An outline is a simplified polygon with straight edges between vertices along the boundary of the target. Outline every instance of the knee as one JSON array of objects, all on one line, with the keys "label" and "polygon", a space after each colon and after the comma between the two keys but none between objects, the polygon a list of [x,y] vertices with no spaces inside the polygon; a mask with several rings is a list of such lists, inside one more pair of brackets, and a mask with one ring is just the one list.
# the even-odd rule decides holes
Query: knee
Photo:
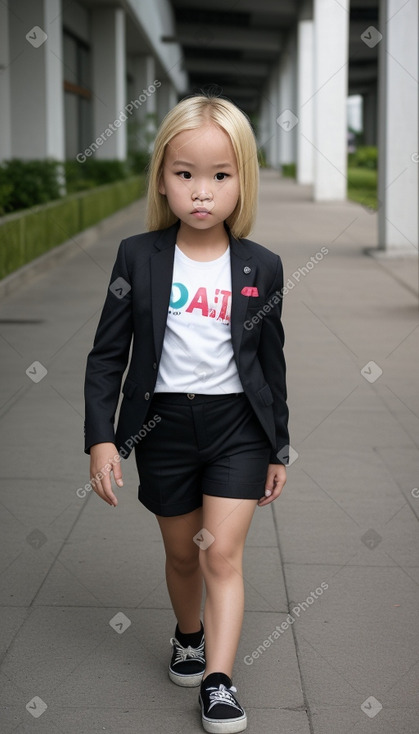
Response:
[{"label": "knee", "polygon": [[195,547],[188,552],[182,552],[178,550],[167,555],[166,560],[167,564],[176,572],[183,575],[188,575],[195,572],[199,566],[199,550]]},{"label": "knee", "polygon": [[204,577],[216,577],[219,579],[227,579],[241,571],[241,553],[236,552],[238,550],[225,545],[215,542],[204,550],[200,550],[199,561]]}]

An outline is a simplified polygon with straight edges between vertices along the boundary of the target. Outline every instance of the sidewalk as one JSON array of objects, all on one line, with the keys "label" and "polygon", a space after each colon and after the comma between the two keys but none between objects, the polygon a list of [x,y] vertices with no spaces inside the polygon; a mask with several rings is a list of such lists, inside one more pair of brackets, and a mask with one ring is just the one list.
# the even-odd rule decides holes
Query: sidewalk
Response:
[{"label": "sidewalk", "polygon": [[[419,508],[419,414],[417,264],[414,260],[381,261],[362,253],[376,244],[376,216],[354,203],[314,204],[308,188],[263,171],[258,223],[252,237],[282,255],[289,291],[283,300],[293,456],[283,497],[267,508],[257,508],[245,551],[246,612],[234,676],[239,698],[248,712],[248,734],[413,734],[418,731],[418,633],[419,569],[417,523]],[[115,511],[92,494],[76,493],[88,480],[89,458],[83,454],[83,378],[86,357],[91,345],[119,240],[143,229],[143,201],[110,221],[99,240],[81,250],[75,238],[74,253],[0,302],[1,369],[0,412],[2,429],[1,484],[0,624],[2,705],[0,719],[1,734],[96,734],[200,734],[198,689],[181,690],[168,680],[167,670],[174,619],[164,581],[164,555],[157,522],[138,501],[135,461],[123,462],[125,484]]]}]

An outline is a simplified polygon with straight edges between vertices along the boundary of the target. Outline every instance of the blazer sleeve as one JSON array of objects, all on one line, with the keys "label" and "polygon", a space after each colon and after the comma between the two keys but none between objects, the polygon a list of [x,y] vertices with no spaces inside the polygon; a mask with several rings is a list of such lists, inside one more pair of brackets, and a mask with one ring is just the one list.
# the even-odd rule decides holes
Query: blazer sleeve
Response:
[{"label": "blazer sleeve", "polygon": [[115,442],[114,420],[119,398],[123,373],[127,365],[133,331],[131,279],[126,260],[125,240],[120,244],[115,264],[113,268],[106,298],[94,340],[94,345],[87,358],[84,389],[85,401],[85,452],[90,454],[90,448],[93,444],[105,442]]},{"label": "blazer sleeve", "polygon": [[271,451],[270,463],[286,464],[289,444],[288,421],[289,413],[287,405],[286,366],[283,349],[285,340],[283,327],[281,319],[282,309],[283,270],[281,260],[278,255],[277,268],[267,301],[271,307],[263,319],[261,337],[258,351],[266,380],[270,387],[274,398],[274,415],[276,434],[276,451]]}]

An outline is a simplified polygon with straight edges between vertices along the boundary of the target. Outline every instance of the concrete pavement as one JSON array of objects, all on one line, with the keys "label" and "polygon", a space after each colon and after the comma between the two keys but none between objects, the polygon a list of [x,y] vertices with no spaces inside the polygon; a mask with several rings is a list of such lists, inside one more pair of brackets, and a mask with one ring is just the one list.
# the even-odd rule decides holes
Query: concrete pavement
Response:
[{"label": "concrete pavement", "polygon": [[[354,203],[314,204],[309,190],[266,170],[262,177],[259,218],[252,237],[282,255],[289,290],[284,300],[292,456],[287,485],[281,498],[267,508],[257,508],[245,551],[246,612],[233,681],[248,713],[248,734],[413,734],[419,731],[418,673],[419,665],[418,621],[419,573],[417,522],[419,507],[419,432],[417,263],[414,259],[378,260],[363,253],[376,244],[376,215]],[[1,371],[1,502],[0,609],[2,733],[87,734],[200,733],[201,729],[196,689],[181,690],[168,681],[167,670],[174,619],[164,581],[164,554],[156,520],[136,499],[137,478],[134,459],[123,463],[125,484],[115,511],[91,493],[78,492],[88,481],[88,458],[83,453],[83,374],[119,240],[143,229],[144,201],[109,220],[97,240],[69,248],[63,259],[0,301]]]}]

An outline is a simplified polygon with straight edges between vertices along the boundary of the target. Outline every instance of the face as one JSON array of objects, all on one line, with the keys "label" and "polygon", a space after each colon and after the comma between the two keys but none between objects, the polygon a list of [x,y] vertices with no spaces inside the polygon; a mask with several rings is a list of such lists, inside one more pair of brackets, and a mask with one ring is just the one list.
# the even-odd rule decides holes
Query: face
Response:
[{"label": "face", "polygon": [[170,209],[183,223],[197,230],[207,230],[224,222],[235,209],[240,193],[237,163],[231,142],[227,134],[215,125],[208,124],[201,128],[182,132],[175,136],[166,147],[162,174],[159,186],[159,192],[167,197]]}]

